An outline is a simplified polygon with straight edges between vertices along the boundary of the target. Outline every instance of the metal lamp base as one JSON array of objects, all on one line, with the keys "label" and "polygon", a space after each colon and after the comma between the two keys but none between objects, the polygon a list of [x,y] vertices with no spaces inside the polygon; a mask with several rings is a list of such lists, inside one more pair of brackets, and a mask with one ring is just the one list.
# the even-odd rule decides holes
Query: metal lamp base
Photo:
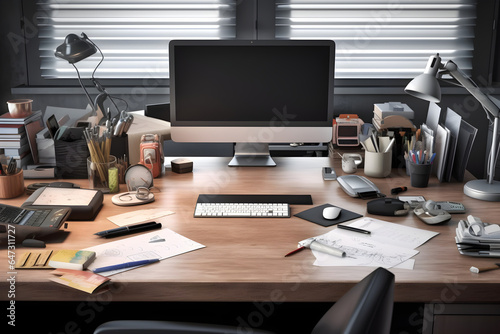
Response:
[{"label": "metal lamp base", "polygon": [[494,181],[491,183],[484,179],[482,180],[474,180],[467,182],[464,186],[464,193],[468,196],[477,199],[487,201],[500,201],[500,181]]}]

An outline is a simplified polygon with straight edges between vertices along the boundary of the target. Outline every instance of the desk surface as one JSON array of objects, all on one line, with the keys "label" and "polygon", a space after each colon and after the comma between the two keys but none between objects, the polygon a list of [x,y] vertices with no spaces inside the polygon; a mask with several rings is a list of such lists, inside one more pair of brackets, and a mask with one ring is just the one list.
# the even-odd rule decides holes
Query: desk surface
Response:
[{"label": "desk surface", "polygon": [[[132,210],[159,208],[176,212],[160,220],[163,226],[200,243],[205,244],[206,248],[161,261],[152,265],[111,276],[113,283],[111,292],[113,301],[334,301],[375,268],[369,267],[313,267],[314,255],[309,251],[304,251],[287,258],[283,256],[296,247],[298,241],[327,232],[336,227],[323,227],[295,217],[270,219],[218,218],[192,218],[198,194],[232,193],[237,194],[312,194],[314,206],[292,205],[292,215],[317,205],[330,203],[366,216],[366,200],[348,197],[335,181],[323,181],[320,169],[324,166],[334,166],[338,174],[343,175],[337,158],[295,158],[276,158],[278,166],[273,168],[257,167],[226,167],[230,158],[194,158],[194,172],[186,174],[176,174],[167,169],[165,175],[153,182],[162,191],[156,194],[156,201],[147,205],[126,208],[112,205],[110,195],[105,195],[104,205],[94,222],[69,222],[68,233],[61,233],[46,247],[52,249],[71,248],[82,249],[109,241],[93,236],[95,232],[115,227],[106,217]],[[395,302],[500,302],[500,280],[498,271],[471,274],[468,268],[499,262],[493,259],[465,257],[459,254],[454,242],[456,223],[468,214],[476,215],[486,222],[496,222],[500,212],[498,203],[475,200],[464,195],[462,183],[440,183],[434,176],[426,189],[410,188],[404,195],[423,195],[427,199],[456,201],[464,203],[468,210],[467,214],[454,214],[451,221],[441,225],[426,225],[412,214],[402,217],[373,217],[413,227],[436,231],[440,234],[419,248],[414,270],[390,269],[396,275]],[[16,300],[84,300],[87,294],[49,282],[50,270],[18,270],[16,276]],[[390,194],[390,188],[410,184],[405,171],[395,169],[388,178],[369,178],[386,194]],[[7,250],[3,247],[0,251],[0,281],[1,301],[7,298],[8,285],[6,281],[8,258]],[[12,205],[20,205],[28,196],[2,201]],[[15,252],[19,255],[30,249],[17,245]],[[83,187],[87,187],[87,180],[76,180]],[[28,184],[41,180],[24,180]]]}]

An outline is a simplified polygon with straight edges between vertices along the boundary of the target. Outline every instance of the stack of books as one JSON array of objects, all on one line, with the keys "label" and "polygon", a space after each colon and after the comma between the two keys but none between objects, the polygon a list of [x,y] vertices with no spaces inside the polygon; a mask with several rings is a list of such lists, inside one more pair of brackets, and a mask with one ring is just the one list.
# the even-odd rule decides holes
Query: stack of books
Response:
[{"label": "stack of books", "polygon": [[17,159],[17,168],[21,168],[26,165],[32,163],[34,157],[32,153],[37,148],[32,146],[36,145],[35,138],[37,132],[43,129],[42,118],[42,112],[39,110],[24,118],[15,118],[9,113],[7,113],[0,115],[0,149],[6,157]]},{"label": "stack of books", "polygon": [[455,240],[460,254],[465,255],[479,257],[500,257],[500,226],[497,224],[484,223],[477,217],[469,215],[466,220],[460,220],[456,229],[456,235]]},{"label": "stack of books", "polygon": [[399,102],[385,102],[387,103],[374,104],[373,116],[372,123],[377,130],[379,131],[384,128],[401,127],[407,127],[410,123],[413,127],[412,121],[414,118],[414,113],[412,109],[407,105]]}]

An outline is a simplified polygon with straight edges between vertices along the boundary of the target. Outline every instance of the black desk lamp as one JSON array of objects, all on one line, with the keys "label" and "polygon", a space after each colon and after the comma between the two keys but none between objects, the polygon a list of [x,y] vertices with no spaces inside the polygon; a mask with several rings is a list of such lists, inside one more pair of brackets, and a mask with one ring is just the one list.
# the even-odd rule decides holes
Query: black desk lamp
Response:
[{"label": "black desk lamp", "polygon": [[[94,76],[97,69],[104,59],[104,55],[96,44],[89,39],[86,34],[82,32],[81,37],[74,34],[67,35],[64,42],[55,49],[55,56],[69,62],[75,69],[77,73],[79,82],[85,93],[94,111],[101,119],[103,114],[109,121],[112,116],[105,113],[104,102],[108,97],[120,115],[120,111],[111,97],[100,83],[96,80]],[[99,92],[99,94],[93,102],[85,86],[81,80],[80,74],[75,64],[80,61],[89,57],[97,52],[98,49],[101,56],[101,60],[95,68],[91,77],[91,81]]]}]

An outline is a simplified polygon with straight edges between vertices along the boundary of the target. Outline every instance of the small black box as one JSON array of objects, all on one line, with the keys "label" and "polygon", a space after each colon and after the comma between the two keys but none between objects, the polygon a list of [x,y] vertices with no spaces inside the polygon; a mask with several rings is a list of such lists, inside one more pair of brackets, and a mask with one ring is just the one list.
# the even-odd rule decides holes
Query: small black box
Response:
[{"label": "small black box", "polygon": [[193,163],[191,160],[184,158],[179,158],[171,161],[171,167],[173,172],[178,173],[187,173],[192,172],[193,168]]}]

